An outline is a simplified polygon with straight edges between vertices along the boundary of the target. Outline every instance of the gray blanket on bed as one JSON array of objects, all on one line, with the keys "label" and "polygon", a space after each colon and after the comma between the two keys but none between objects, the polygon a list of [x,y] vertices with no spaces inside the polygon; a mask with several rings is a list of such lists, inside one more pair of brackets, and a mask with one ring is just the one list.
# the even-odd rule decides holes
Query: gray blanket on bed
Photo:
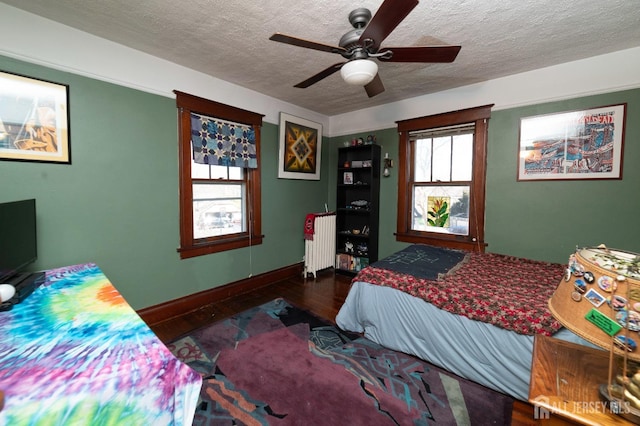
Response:
[{"label": "gray blanket on bed", "polygon": [[371,265],[377,268],[385,269],[414,276],[420,278],[432,280],[437,280],[440,274],[445,274],[457,265],[465,258],[466,252],[458,250],[444,248],[425,245],[416,244],[408,247],[374,263]]}]

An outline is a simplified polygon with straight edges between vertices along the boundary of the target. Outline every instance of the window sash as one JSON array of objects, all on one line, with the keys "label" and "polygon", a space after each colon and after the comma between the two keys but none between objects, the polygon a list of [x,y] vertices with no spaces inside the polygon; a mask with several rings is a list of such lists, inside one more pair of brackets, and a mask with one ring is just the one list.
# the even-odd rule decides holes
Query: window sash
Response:
[{"label": "window sash", "polygon": [[413,132],[409,132],[409,142],[413,147],[411,151],[412,156],[411,160],[413,181],[420,182],[436,182],[471,181],[473,171],[473,139],[475,131],[475,124],[466,124],[458,126],[450,126],[443,128]]},{"label": "window sash", "polygon": [[193,182],[193,205],[194,241],[226,235],[246,232],[247,226],[245,187],[244,182],[222,180],[218,181],[199,181]]},{"label": "window sash", "polygon": [[[471,189],[470,183],[463,184],[447,183],[447,185],[435,184],[414,184],[412,185],[411,198],[412,214],[411,223],[411,230],[421,232],[431,232],[439,234],[461,235],[465,236],[469,235],[470,214],[469,197]],[[446,204],[438,207],[437,202],[443,200]]]},{"label": "window sash", "polygon": [[[412,212],[410,226],[411,231],[430,233],[469,236],[469,201],[473,172],[473,139],[476,126],[472,123],[415,132],[410,132],[409,142],[412,146],[410,162],[411,166],[411,204]],[[466,191],[466,211],[462,215],[452,216],[453,204],[459,205]],[[447,211],[441,216],[437,213],[434,204],[443,201]],[[461,144],[467,152],[461,152],[458,148]],[[466,178],[454,180],[454,174]],[[461,154],[462,160],[456,158],[456,153]]]},{"label": "window sash", "polygon": [[222,179],[227,180],[234,180],[243,181],[245,175],[244,168],[240,167],[224,166],[217,165],[199,164],[192,160],[191,167],[191,176],[193,180],[218,180]]}]

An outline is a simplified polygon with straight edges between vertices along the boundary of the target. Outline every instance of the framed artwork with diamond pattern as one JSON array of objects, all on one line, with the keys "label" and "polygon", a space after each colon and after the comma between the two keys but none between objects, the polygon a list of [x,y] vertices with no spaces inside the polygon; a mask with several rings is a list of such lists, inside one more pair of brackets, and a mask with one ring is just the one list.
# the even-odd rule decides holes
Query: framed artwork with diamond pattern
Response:
[{"label": "framed artwork with diamond pattern", "polygon": [[322,133],[322,125],[302,118],[297,117],[281,112],[280,115],[280,136],[278,178],[291,179],[320,180],[321,153]]}]

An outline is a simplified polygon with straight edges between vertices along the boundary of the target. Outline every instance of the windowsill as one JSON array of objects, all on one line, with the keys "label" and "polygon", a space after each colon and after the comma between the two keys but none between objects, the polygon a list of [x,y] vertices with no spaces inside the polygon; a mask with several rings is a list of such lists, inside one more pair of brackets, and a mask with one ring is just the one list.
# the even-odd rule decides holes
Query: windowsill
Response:
[{"label": "windowsill", "polygon": [[263,235],[250,237],[247,235],[233,239],[229,238],[223,240],[205,243],[188,247],[181,247],[176,250],[180,253],[180,258],[183,259],[230,250],[262,244]]}]

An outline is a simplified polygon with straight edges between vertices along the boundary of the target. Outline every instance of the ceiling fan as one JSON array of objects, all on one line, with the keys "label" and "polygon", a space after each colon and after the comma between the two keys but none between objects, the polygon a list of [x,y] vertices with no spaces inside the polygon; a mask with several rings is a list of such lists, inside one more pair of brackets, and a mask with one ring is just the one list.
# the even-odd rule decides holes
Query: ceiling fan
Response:
[{"label": "ceiling fan", "polygon": [[378,66],[371,58],[384,62],[444,63],[453,62],[462,46],[423,46],[401,47],[381,47],[381,44],[388,36],[418,4],[418,0],[384,0],[372,19],[371,11],[363,7],[353,10],[349,15],[349,21],[354,28],[342,36],[338,46],[334,46],[307,40],[279,33],[272,34],[270,40],[297,46],[342,55],[347,61],[334,64],[293,87],[305,88],[314,84],[340,70],[343,78],[347,83],[363,86],[368,96],[373,97],[386,90],[378,73]]}]

